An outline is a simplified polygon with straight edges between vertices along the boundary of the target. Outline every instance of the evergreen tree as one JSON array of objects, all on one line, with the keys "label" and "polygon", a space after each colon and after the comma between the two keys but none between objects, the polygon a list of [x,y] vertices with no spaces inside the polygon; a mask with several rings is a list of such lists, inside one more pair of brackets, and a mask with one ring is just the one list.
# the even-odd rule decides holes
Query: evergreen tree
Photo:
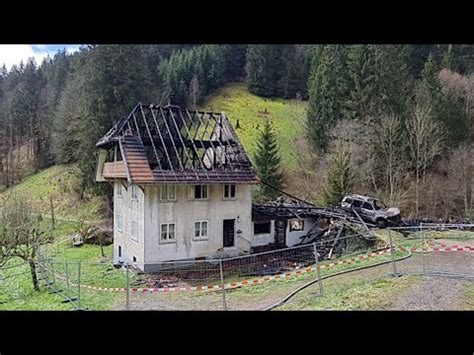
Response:
[{"label": "evergreen tree", "polygon": [[[275,135],[272,129],[270,121],[266,120],[262,130],[260,132],[257,147],[257,151],[255,155],[255,161],[258,174],[262,181],[271,185],[281,190],[284,181],[280,166],[281,162],[276,141]],[[266,185],[262,184],[260,188],[261,195],[266,199],[272,199],[278,196],[279,193]]]},{"label": "evergreen tree", "polygon": [[282,57],[285,46],[275,45],[249,45],[247,51],[247,65],[246,63],[247,80],[249,91],[257,95],[265,97],[272,97],[281,95],[282,91],[282,78],[284,70]]},{"label": "evergreen tree", "polygon": [[409,53],[408,47],[401,45],[384,45],[376,47],[375,52],[376,80],[379,99],[377,103],[379,112],[385,114],[399,116],[403,123],[407,115],[411,96],[411,78],[407,62],[407,58]]},{"label": "evergreen tree", "polygon": [[313,60],[311,70],[308,89],[309,97],[307,119],[308,136],[313,146],[318,149],[323,150],[326,148],[328,139],[328,130],[334,123],[344,115],[344,104],[347,100],[348,94],[348,90],[345,50],[342,46],[336,45],[334,46],[325,46],[316,60]]},{"label": "evergreen tree", "polygon": [[329,167],[327,172],[325,185],[322,193],[323,203],[327,205],[337,205],[346,194],[350,193],[354,185],[355,177],[355,169],[353,165],[351,149],[344,145],[339,145],[335,150],[331,157]]},{"label": "evergreen tree", "polygon": [[375,108],[377,104],[379,96],[377,89],[377,80],[375,62],[375,48],[371,45],[353,45],[348,52],[347,62],[350,81],[350,93],[349,98],[346,104],[348,110],[351,117],[365,119],[375,113]]}]

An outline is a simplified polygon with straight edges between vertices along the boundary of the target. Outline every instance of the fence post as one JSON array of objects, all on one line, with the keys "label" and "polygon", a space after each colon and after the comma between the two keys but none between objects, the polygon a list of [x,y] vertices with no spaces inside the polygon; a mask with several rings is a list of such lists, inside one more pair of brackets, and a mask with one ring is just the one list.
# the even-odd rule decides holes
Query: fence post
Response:
[{"label": "fence post", "polygon": [[65,264],[65,274],[66,280],[67,294],[67,298],[68,296],[71,300],[70,291],[70,285],[68,269],[68,263],[66,259]]},{"label": "fence post", "polygon": [[78,261],[78,293],[78,307],[80,310],[81,306],[81,298],[80,294],[81,284],[81,261]]},{"label": "fence post", "polygon": [[398,276],[397,269],[396,270],[395,255],[394,257],[395,251],[393,245],[393,243],[391,233],[391,228],[388,228],[389,241],[390,243],[391,257],[393,273],[392,275],[394,276]]},{"label": "fence post", "polygon": [[223,300],[223,306],[224,310],[227,310],[226,296],[224,280],[223,270],[222,259],[222,255],[220,259],[219,258],[220,273],[221,285]]},{"label": "fence post", "polygon": [[323,286],[321,277],[320,268],[319,259],[317,251],[316,243],[315,241],[313,245],[314,247],[314,252],[316,264],[318,279],[319,288],[320,288],[319,296],[323,296]]},{"label": "fence post", "polygon": [[126,310],[129,310],[130,308],[130,290],[129,273],[129,265],[127,262],[126,267]]},{"label": "fence post", "polygon": [[422,261],[422,265],[423,275],[427,274],[426,273],[425,260],[424,249],[425,243],[425,239],[423,227],[423,223],[421,221],[420,225],[421,231],[422,245],[421,249]]}]

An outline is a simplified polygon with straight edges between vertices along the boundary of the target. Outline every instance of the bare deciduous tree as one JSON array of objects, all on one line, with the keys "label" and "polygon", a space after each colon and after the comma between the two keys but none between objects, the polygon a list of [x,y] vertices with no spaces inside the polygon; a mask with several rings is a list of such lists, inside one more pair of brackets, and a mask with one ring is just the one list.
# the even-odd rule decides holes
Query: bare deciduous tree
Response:
[{"label": "bare deciduous tree", "polygon": [[430,107],[417,106],[412,114],[406,121],[408,149],[410,160],[415,171],[415,209],[417,216],[419,211],[419,187],[420,173],[424,173],[436,156],[441,152],[442,146],[442,131],[440,125],[432,119]]},{"label": "bare deciduous tree", "polygon": [[384,172],[389,198],[389,204],[392,205],[399,202],[400,191],[403,174],[402,160],[401,129],[401,122],[398,116],[392,115],[384,115],[374,126],[374,143],[383,160],[380,165],[385,170]]},{"label": "bare deciduous tree", "polygon": [[52,237],[48,235],[46,230],[40,226],[41,222],[39,218],[32,213],[30,206],[26,199],[20,196],[14,196],[5,203],[0,211],[0,265],[5,263],[12,258],[17,257],[28,263],[30,267],[33,285],[36,291],[39,289],[35,260],[38,247],[50,241]]}]

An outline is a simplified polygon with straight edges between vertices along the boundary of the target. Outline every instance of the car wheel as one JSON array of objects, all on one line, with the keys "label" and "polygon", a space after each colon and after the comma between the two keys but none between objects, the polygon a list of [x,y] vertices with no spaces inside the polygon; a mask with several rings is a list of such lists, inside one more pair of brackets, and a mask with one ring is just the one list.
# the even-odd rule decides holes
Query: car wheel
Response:
[{"label": "car wheel", "polygon": [[386,220],[382,219],[378,219],[376,222],[377,227],[382,228],[388,227],[387,226],[387,224]]}]

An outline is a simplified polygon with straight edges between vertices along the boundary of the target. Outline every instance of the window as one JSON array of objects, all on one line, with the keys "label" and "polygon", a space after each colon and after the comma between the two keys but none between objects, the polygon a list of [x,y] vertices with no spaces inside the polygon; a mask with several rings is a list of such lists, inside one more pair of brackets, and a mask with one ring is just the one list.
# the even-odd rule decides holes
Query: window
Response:
[{"label": "window", "polygon": [[118,256],[119,258],[122,257],[122,250],[121,246],[118,246]]},{"label": "window", "polygon": [[120,232],[122,232],[122,215],[119,213],[117,213],[116,216],[116,222],[117,230]]},{"label": "window", "polygon": [[161,185],[160,190],[160,201],[175,201],[176,199],[176,185]]},{"label": "window", "polygon": [[304,220],[300,219],[294,219],[289,221],[291,222],[289,223],[290,227],[290,232],[293,231],[300,231],[304,230]]},{"label": "window", "polygon": [[194,239],[208,239],[208,221],[198,221],[194,223]]},{"label": "window", "polygon": [[137,241],[138,241],[138,222],[136,221],[132,221],[131,224],[131,236],[132,240]]},{"label": "window", "polygon": [[271,232],[271,223],[270,221],[268,222],[255,222],[254,225],[254,233],[255,235],[260,234],[270,234]]},{"label": "window", "polygon": [[354,199],[353,202],[352,207],[357,208],[361,207],[362,203],[362,201]]},{"label": "window", "polygon": [[236,198],[236,188],[235,184],[225,184],[224,187],[224,200],[232,200]]},{"label": "window", "polygon": [[366,202],[364,202],[362,206],[363,209],[369,210],[373,210],[373,209],[370,203]]},{"label": "window", "polygon": [[160,241],[165,243],[170,242],[168,243],[175,242],[176,238],[175,237],[175,223],[164,223],[166,224],[161,224]]},{"label": "window", "polygon": [[192,187],[191,185],[192,191],[192,198],[195,199],[199,200],[200,199],[208,199],[208,186],[206,185],[193,185]]},{"label": "window", "polygon": [[132,260],[134,261],[132,262],[135,262],[137,261],[137,259],[134,255]]},{"label": "window", "polygon": [[121,198],[122,196],[122,185],[123,184],[119,183],[117,185],[117,197]]},{"label": "window", "polygon": [[138,200],[138,186],[136,185],[132,185],[131,192],[131,196],[132,200]]}]

